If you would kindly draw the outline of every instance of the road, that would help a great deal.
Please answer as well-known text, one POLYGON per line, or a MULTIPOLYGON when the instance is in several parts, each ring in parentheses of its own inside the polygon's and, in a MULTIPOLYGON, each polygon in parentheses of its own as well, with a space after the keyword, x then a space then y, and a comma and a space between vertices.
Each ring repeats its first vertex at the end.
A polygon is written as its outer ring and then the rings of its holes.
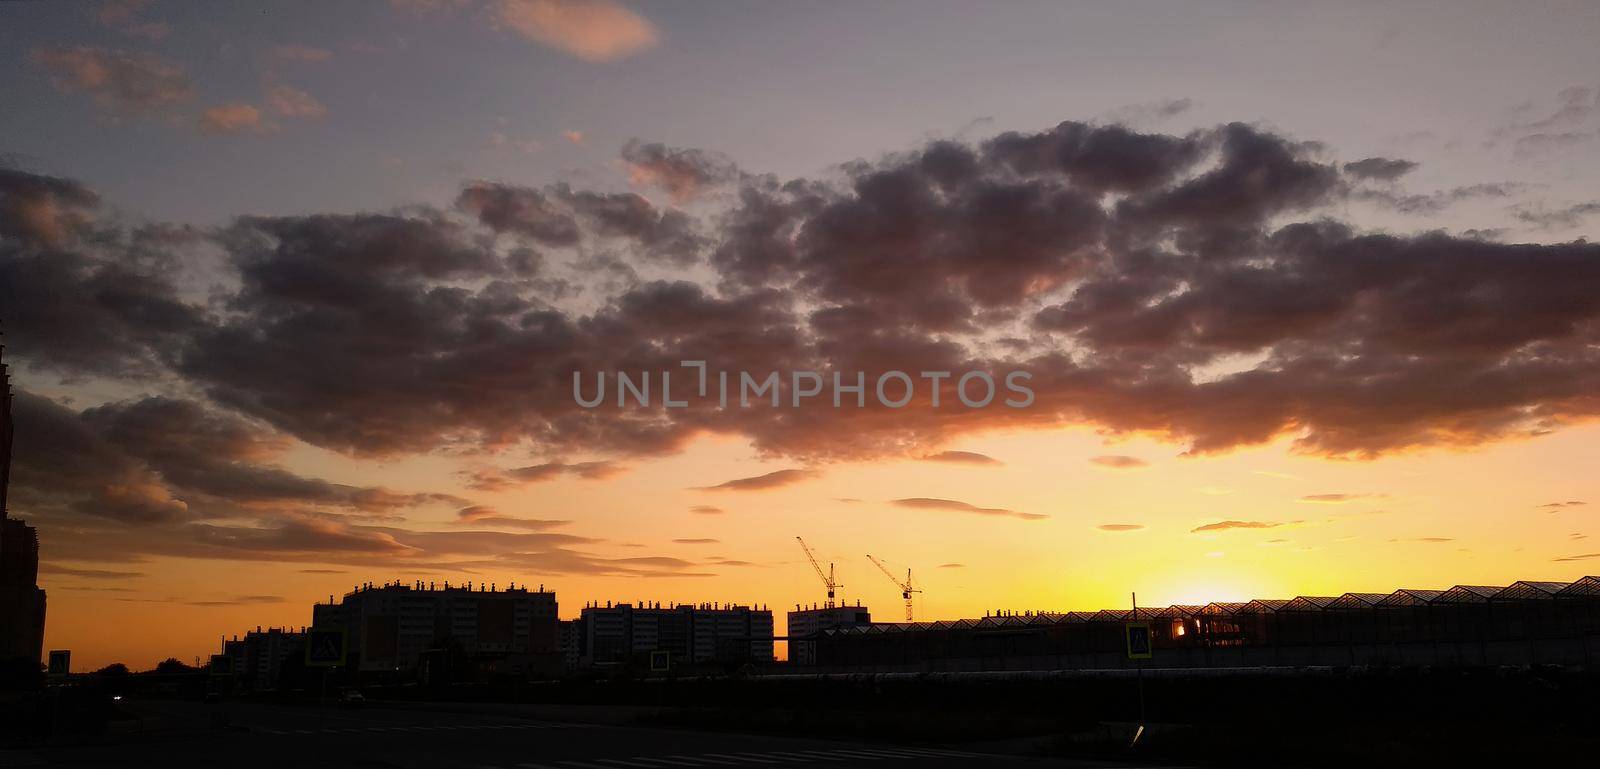
POLYGON ((17 752, 0 751, 0 766, 91 767, 95 769, 130 767, 230 767, 355 767, 379 769, 667 769, 702 767, 713 769, 808 767, 934 767, 941 769, 1003 766, 1049 768, 1113 766, 1091 762, 1053 761, 979 753, 928 745, 904 745, 535 720, 506 715, 370 706, 355 710, 240 703, 142 702, 128 706, 148 724, 143 732, 129 734, 108 744, 61 746, 17 752), (227 727, 210 726, 218 713, 227 714, 227 727))

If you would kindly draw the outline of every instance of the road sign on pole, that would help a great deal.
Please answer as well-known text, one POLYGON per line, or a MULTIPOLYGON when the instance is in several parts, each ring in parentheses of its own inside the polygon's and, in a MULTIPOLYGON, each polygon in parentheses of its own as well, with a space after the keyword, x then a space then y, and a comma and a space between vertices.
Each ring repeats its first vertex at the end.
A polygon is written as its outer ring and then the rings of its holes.
POLYGON ((70 673, 70 650, 50 650, 48 656, 48 675, 53 678, 66 678, 70 673))
POLYGON ((346 637, 343 629, 325 629, 313 628, 306 633, 306 650, 305 665, 315 667, 333 667, 345 665, 346 637))
POLYGON ((1151 628, 1149 622, 1127 622, 1125 628, 1128 660, 1144 660, 1152 658, 1151 628))
POLYGON ((670 651, 652 651, 650 654, 650 668, 652 672, 667 672, 670 668, 670 651))

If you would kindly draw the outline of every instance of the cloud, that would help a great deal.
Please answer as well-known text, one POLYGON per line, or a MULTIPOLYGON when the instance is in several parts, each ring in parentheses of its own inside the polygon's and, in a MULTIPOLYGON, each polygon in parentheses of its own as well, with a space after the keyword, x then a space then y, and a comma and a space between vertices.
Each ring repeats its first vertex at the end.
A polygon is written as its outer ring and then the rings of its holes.
POLYGON ((193 90, 183 70, 155 56, 86 46, 35 49, 31 55, 32 61, 48 70, 60 90, 89 94, 102 109, 124 114, 141 115, 176 106, 188 101, 193 95, 193 90))
POLYGON ((272 52, 274 57, 282 60, 307 63, 324 62, 330 60, 333 56, 333 52, 326 49, 298 44, 283 44, 273 47, 272 52))
POLYGON ((1353 199, 1377 201, 1389 209, 1412 215, 1431 215, 1438 214, 1456 203, 1479 198, 1506 198, 1528 190, 1528 185, 1511 182, 1497 182, 1466 185, 1428 193, 1406 193, 1391 189, 1371 188, 1359 189, 1350 194, 1353 199))
POLYGON ((707 505, 696 505, 689 508, 689 512, 697 514, 708 515, 720 515, 726 512, 723 508, 707 505))
POLYGON ((713 486, 695 487, 695 490, 706 491, 756 491, 782 487, 817 477, 817 471, 802 469, 785 469, 757 476, 730 480, 713 486))
POLYGON ((1192 529, 1190 533, 1197 533, 1241 529, 1267 529, 1280 527, 1287 524, 1280 522, 1254 521, 1226 520, 1200 526, 1192 529))
POLYGON ((1553 512, 1559 509, 1570 507, 1584 506, 1588 503, 1580 500, 1570 500, 1572 501, 1544 503, 1538 506, 1540 509, 1544 509, 1549 512, 1553 512))
POLYGON ((602 480, 611 478, 626 472, 628 468, 611 461, 603 460, 573 463, 557 461, 502 470, 498 469, 479 470, 468 474, 468 488, 486 491, 499 491, 538 482, 553 480, 563 476, 589 480, 602 480))
POLYGON ((1340 504, 1364 499, 1381 498, 1388 496, 1384 494, 1360 493, 1323 493, 1301 496, 1298 501, 1305 503, 1340 504))
POLYGON ((1392 539, 1391 542, 1408 542, 1432 544, 1441 544, 1456 541, 1453 537, 1430 536, 1426 537, 1420 537, 1405 539, 1392 539))
POLYGON ((1042 520, 1050 517, 1042 514, 1027 513, 1001 508, 987 508, 975 506, 961 501, 935 498, 904 498, 891 500, 891 504, 902 507, 922 509, 946 510, 992 516, 1014 517, 1026 520, 1042 520))
POLYGON ((1371 157, 1347 163, 1343 167, 1345 173, 1363 179, 1370 179, 1384 181, 1393 181, 1416 169, 1420 164, 1409 160, 1378 157, 1371 157))
POLYGON ((325 575, 340 574, 345 574, 350 573, 346 570, 336 569, 320 569, 314 568, 312 569, 302 569, 298 570, 299 573, 308 574, 321 574, 325 575))
POLYGON ((585 141, 585 136, 582 131, 569 129, 562 131, 562 136, 570 143, 576 145, 583 145, 585 141))
POLYGON ((945 569, 954 569, 965 568, 965 565, 961 563, 945 563, 940 565, 936 568, 945 569))
POLYGON ((474 505, 457 510, 457 523, 493 527, 505 527, 526 529, 541 531, 568 525, 574 521, 567 519, 536 519, 502 515, 497 509, 479 505, 474 505))
POLYGON ((1588 560, 1600 558, 1600 553, 1589 553, 1569 556, 1565 557, 1558 557, 1551 560, 1555 562, 1572 562, 1588 560))
POLYGON ((112 0, 102 4, 95 14, 95 19, 99 25, 115 29, 126 35, 150 41, 162 40, 170 34, 171 26, 165 23, 140 20, 138 16, 150 5, 150 0, 112 0))
POLYGON ((1088 461, 1101 466, 1122 469, 1140 468, 1150 465, 1147 461, 1136 457, 1119 455, 1103 455, 1093 457, 1088 461))
POLYGON ((992 457, 980 453, 965 451, 945 451, 927 455, 920 458, 925 461, 987 465, 1000 465, 1004 463, 992 457))
POLYGON ((198 126, 202 133, 218 135, 227 134, 261 133, 270 130, 268 124, 263 122, 261 110, 251 105, 245 104, 227 104, 209 108, 203 111, 198 121, 198 126))
POLYGON ((245 595, 229 599, 217 600, 198 600, 186 601, 186 605, 205 607, 282 603, 286 601, 284 597, 275 595, 245 595))
POLYGON ((1554 209, 1519 207, 1514 210, 1514 214, 1518 220, 1542 229, 1569 229, 1577 227, 1589 216, 1600 214, 1600 200, 1573 204, 1554 209))
POLYGON ((48 563, 41 563, 39 569, 41 573, 46 574, 68 576, 89 579, 122 580, 140 578, 146 575, 142 572, 105 570, 106 569, 88 569, 48 563))
POLYGON ((643 17, 610 0, 498 0, 494 10, 496 22, 531 40, 545 44, 587 61, 606 62, 620 60, 654 47, 660 38, 654 25, 643 17))
POLYGON ((671 540, 676 544, 694 545, 715 544, 719 544, 721 540, 709 538, 680 538, 671 540))
MULTIPOLYGON (((295 440, 360 457, 524 447, 542 456, 653 457, 678 451, 700 436, 732 437, 794 465, 920 455, 981 432, 1091 427, 1113 437, 1137 434, 1180 444, 1189 455, 1211 455, 1282 440, 1297 454, 1354 459, 1523 439, 1600 418, 1600 298, 1583 288, 1600 282, 1600 245, 1581 241, 1530 245, 1358 229, 1338 221, 1353 182, 1322 147, 1260 127, 1232 123, 1175 135, 1071 122, 974 141, 935 140, 814 178, 743 174, 693 212, 657 205, 639 194, 468 181, 454 199, 395 211, 239 217, 212 230, 129 221, 102 213, 94 192, 76 181, 0 170, 0 306, 6 307, 8 352, 36 371, 174 387, 295 440), (926 386, 906 408, 719 409, 701 400, 684 409, 579 408, 572 397, 572 372, 677 371, 684 350, 704 351, 712 371, 1028 371, 1037 398, 1029 408, 958 409, 948 387, 937 409, 926 386), (200 297, 184 280, 215 272, 216 296, 200 297)), ((99 488, 114 508, 183 516, 145 477, 99 488)))
POLYGON ((642 143, 636 139, 625 144, 621 151, 621 158, 628 171, 630 183, 637 187, 658 188, 666 192, 676 202, 688 202, 712 189, 737 179, 739 175, 737 167, 723 155, 702 150, 673 148, 657 143, 642 143))
POLYGON ((327 114, 327 108, 307 92, 286 85, 279 84, 269 87, 266 97, 266 104, 277 115, 288 118, 318 118, 327 114))
POLYGON ((1146 526, 1138 524, 1099 524, 1096 528, 1102 531, 1113 532, 1124 532, 1144 530, 1146 526))
POLYGON ((1134 126, 1156 123, 1190 111, 1198 103, 1188 98, 1177 98, 1175 99, 1165 99, 1130 105, 1112 111, 1105 116, 1111 122, 1134 126))

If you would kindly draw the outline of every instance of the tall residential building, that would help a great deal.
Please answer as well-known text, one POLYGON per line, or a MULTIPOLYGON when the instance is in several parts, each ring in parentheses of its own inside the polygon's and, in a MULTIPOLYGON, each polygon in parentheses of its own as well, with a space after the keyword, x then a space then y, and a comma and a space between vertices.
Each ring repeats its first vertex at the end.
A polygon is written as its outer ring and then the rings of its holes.
POLYGON ((854 606, 816 607, 804 608, 798 605, 787 616, 787 632, 790 663, 804 665, 816 664, 815 642, 810 640, 826 630, 871 625, 870 611, 858 603, 854 606))
POLYGON ((12 398, 8 367, 3 361, 3 346, 0 346, 0 436, 0 662, 21 661, 31 666, 38 663, 42 654, 46 601, 45 592, 38 587, 39 542, 36 530, 20 520, 10 518, 6 507, 13 445, 12 398))
POLYGON ((350 662, 362 671, 409 671, 415 669, 424 653, 435 650, 458 652, 486 667, 508 670, 556 670, 561 666, 556 594, 517 586, 502 590, 490 585, 457 585, 416 582, 361 586, 343 596, 339 603, 315 604, 312 624, 317 628, 344 628, 350 662))
POLYGON ((747 662, 765 663, 773 660, 773 620, 769 609, 729 604, 696 604, 622 603, 601 605, 597 603, 584 607, 579 622, 582 650, 580 658, 583 665, 606 665, 646 659, 651 651, 669 651, 673 665, 704 663, 736 664, 747 662))
POLYGON ((292 656, 301 655, 305 653, 305 638, 303 628, 298 631, 286 628, 271 628, 264 630, 258 627, 255 631, 248 632, 242 639, 237 636, 223 643, 223 654, 230 658, 233 679, 251 690, 265 690, 277 687, 284 662, 292 656))

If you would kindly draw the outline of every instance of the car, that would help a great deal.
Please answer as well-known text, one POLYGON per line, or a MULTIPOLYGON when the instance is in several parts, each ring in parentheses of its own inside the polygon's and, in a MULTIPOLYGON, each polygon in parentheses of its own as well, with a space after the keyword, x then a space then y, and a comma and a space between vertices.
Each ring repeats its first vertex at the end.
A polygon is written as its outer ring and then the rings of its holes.
POLYGON ((362 707, 365 703, 365 698, 362 692, 358 690, 348 690, 342 693, 339 703, 343 707, 362 707))

